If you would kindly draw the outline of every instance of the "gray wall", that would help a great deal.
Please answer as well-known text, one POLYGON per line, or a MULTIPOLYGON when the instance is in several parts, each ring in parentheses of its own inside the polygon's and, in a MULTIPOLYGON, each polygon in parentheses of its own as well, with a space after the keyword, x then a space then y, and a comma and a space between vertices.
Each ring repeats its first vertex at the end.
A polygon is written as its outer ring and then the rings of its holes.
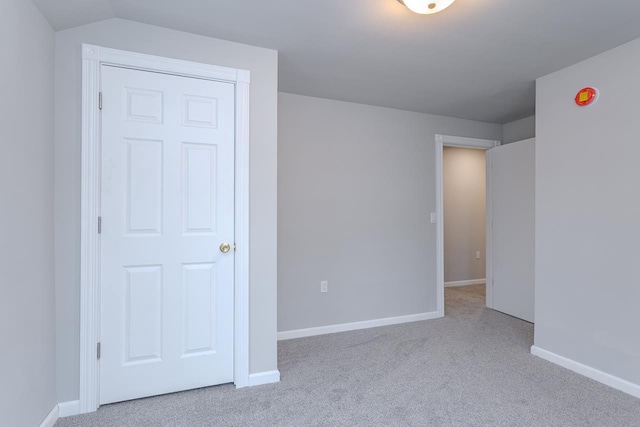
POLYGON ((486 259, 485 255, 486 241, 485 229, 486 205, 485 197, 486 191, 486 162, 484 150, 453 147, 444 147, 443 154, 444 243, 444 283, 463 281, 486 278, 486 259), (476 251, 480 251, 480 258, 476 260, 476 251))
POLYGON ((536 116, 530 116, 513 122, 507 123, 503 125, 503 134, 502 143, 506 144, 527 139, 535 138, 536 116))
POLYGON ((536 256, 535 345, 552 352, 636 384, 640 385, 640 286, 638 280, 638 260, 640 236, 640 200, 638 188, 640 181, 639 111, 636 98, 640 73, 640 39, 540 79, 537 83, 536 189, 536 256), (573 100, 577 92, 585 86, 595 86, 601 91, 599 103, 586 108, 577 107, 573 100))
POLYGON ((250 226, 251 230, 250 271, 250 372, 255 373, 277 369, 276 315, 277 268, 277 52, 270 50, 234 43, 117 19, 113 19, 56 33, 56 144, 55 155, 56 169, 55 186, 56 270, 58 385, 58 397, 60 401, 78 400, 79 338, 80 183, 81 111, 81 43, 89 43, 114 48, 217 65, 247 69, 251 71, 250 226))
POLYGON ((279 99, 278 202, 279 244, 278 271, 278 331, 284 331, 436 311, 436 244, 435 225, 430 223, 430 212, 435 211, 435 133, 500 140, 502 127, 498 125, 281 93, 279 99), (329 281, 329 293, 320 293, 321 280, 329 281))
POLYGON ((0 50, 3 56, 3 65, 0 69, 0 128, 2 132, 3 150, 0 156, 0 275, 0 334, 2 338, 0 356, 0 424, 8 426, 38 426, 56 405, 55 374, 55 349, 53 259, 53 88, 54 32, 30 0, 3 0, 0 9, 0 50))

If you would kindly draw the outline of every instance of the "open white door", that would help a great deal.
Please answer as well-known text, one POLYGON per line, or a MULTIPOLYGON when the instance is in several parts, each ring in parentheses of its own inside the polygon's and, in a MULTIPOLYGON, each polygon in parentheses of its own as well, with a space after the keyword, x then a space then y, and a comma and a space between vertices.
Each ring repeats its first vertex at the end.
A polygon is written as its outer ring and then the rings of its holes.
POLYGON ((492 182, 492 191, 488 201, 491 205, 492 220, 492 253, 490 258, 492 274, 492 300, 488 304, 494 309, 530 322, 534 323, 534 262, 535 238, 534 234, 535 222, 535 139, 530 139, 493 148, 487 152, 487 166, 492 182))

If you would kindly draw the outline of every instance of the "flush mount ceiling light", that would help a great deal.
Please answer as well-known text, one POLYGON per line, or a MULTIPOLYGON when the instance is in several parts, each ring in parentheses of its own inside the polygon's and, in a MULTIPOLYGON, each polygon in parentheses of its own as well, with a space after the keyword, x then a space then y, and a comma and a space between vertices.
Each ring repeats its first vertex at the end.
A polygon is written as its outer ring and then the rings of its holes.
POLYGON ((418 14, 434 14, 439 12, 445 9, 451 5, 455 0, 397 0, 412 11, 418 14))

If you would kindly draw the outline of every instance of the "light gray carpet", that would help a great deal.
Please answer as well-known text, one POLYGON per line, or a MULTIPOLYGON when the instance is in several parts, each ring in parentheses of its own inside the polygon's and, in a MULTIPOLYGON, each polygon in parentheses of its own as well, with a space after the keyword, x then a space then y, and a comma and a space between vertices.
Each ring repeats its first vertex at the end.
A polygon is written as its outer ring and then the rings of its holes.
POLYGON ((640 426, 640 400, 627 395, 532 356, 529 351, 533 341, 533 325, 484 308, 484 286, 445 289, 447 316, 443 319, 279 342, 279 367, 282 377, 282 383, 238 390, 229 385, 214 387, 101 407, 96 413, 58 420, 57 426, 452 426, 640 426))

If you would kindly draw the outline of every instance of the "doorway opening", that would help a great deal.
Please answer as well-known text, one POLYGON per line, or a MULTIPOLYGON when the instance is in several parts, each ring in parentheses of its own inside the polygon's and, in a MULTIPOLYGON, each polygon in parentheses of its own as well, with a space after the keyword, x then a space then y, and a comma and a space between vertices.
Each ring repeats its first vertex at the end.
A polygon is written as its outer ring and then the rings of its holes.
POLYGON ((483 149, 446 146, 443 149, 443 204, 444 246, 444 279, 445 293, 445 303, 450 304, 449 298, 461 293, 475 299, 481 299, 481 305, 485 306, 486 263, 485 259, 486 237, 486 224, 485 220, 486 206, 486 155, 483 149))
POLYGON ((491 308, 492 297, 491 276, 491 204, 485 201, 490 199, 492 184, 490 174, 485 172, 490 169, 491 155, 486 151, 501 144, 500 141, 440 135, 436 135, 436 186, 437 250, 437 306, 439 317, 445 316, 445 280, 450 287, 468 285, 480 286, 474 292, 482 292, 481 285, 486 283, 486 306, 491 308), (445 229, 449 229, 446 238, 449 240, 445 250, 445 229), (445 183, 450 191, 447 192, 449 197, 445 196, 445 183), (456 173, 455 169, 461 169, 462 173, 456 173))

